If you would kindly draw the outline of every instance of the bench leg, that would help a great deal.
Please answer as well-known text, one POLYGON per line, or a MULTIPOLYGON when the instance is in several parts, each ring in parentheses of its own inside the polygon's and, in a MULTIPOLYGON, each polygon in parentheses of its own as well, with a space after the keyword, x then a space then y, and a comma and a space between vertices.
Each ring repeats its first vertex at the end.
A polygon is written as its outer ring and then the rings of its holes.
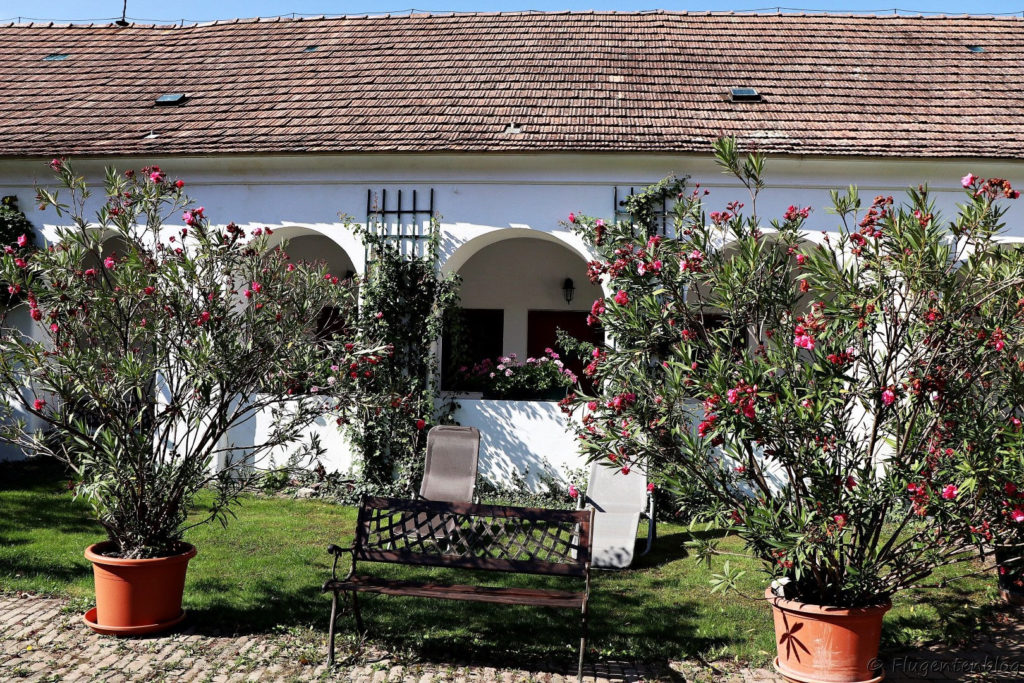
POLYGON ((335 647, 335 633, 337 610, 338 596, 338 592, 334 590, 332 599, 331 614, 329 628, 329 656, 328 665, 332 667, 334 663, 335 647))
POLYGON ((354 616, 358 632, 361 634, 365 631, 360 613, 356 591, 350 591, 351 596, 354 616))
POLYGON ((585 602, 582 611, 582 631, 578 664, 577 679, 578 683, 582 683, 582 674, 584 659, 586 644, 588 633, 588 612, 586 603, 585 602))

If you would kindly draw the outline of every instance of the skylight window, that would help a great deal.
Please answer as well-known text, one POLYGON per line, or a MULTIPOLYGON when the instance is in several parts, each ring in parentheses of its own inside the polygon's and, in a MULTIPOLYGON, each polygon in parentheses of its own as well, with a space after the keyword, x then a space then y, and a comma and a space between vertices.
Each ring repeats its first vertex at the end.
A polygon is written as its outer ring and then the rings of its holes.
POLYGON ((734 102, 757 102, 762 101, 762 96, 755 88, 749 87, 738 87, 730 89, 730 99, 734 102))
POLYGON ((982 53, 986 51, 982 46, 976 45, 967 45, 967 50, 973 53, 982 53))
POLYGON ((154 103, 158 106, 171 106, 180 104, 184 102, 186 98, 186 95, 182 93, 170 93, 159 96, 154 103))
POLYGON ((70 54, 62 53, 51 53, 43 58, 44 61, 62 61, 68 58, 70 54))
POLYGON ((306 47, 303 51, 309 53, 309 52, 313 52, 318 50, 320 46, 318 45, 311 45, 306 47))

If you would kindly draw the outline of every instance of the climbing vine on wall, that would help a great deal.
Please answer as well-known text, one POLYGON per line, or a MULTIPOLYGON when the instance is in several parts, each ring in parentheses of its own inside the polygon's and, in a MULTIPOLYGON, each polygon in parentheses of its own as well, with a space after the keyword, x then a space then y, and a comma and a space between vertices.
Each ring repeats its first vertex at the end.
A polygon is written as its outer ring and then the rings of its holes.
POLYGON ((419 257, 400 252, 395 243, 377 229, 365 229, 359 232, 369 255, 367 271, 361 284, 360 331, 369 338, 383 339, 390 346, 391 354, 381 357, 372 375, 363 383, 372 407, 355 416, 348 424, 348 432, 360 455, 363 488, 379 492, 409 494, 417 489, 421 478, 427 430, 434 424, 450 422, 454 403, 441 400, 438 379, 439 371, 438 345, 445 319, 459 307, 458 276, 440 274, 438 226, 434 219, 425 256, 419 257))

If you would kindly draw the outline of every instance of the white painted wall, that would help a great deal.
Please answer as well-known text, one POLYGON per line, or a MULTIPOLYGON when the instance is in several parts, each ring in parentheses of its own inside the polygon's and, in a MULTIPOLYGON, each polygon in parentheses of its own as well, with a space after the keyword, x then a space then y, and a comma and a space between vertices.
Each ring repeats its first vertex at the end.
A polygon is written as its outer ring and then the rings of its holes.
POLYGON ((543 401, 517 401, 460 399, 456 418, 461 425, 477 427, 481 432, 481 446, 478 470, 480 475, 496 483, 507 483, 514 473, 522 474, 528 470, 528 485, 536 492, 539 484, 538 473, 545 470, 558 477, 568 486, 568 472, 585 466, 585 461, 578 455, 575 438, 566 430, 568 418, 558 408, 557 402, 543 401))
MULTIPOLYGON (((381 154, 340 156, 206 157, 98 160, 78 160, 75 167, 95 184, 102 180, 103 165, 113 164, 120 168, 158 163, 172 178, 184 178, 187 190, 216 225, 233 221, 248 230, 266 225, 288 239, 320 234, 342 248, 358 273, 365 267, 361 243, 338 215, 345 212, 360 222, 366 218, 367 191, 386 189, 392 199, 400 188, 407 199, 415 188, 423 202, 433 187, 436 211, 441 215, 443 269, 470 275, 474 284, 464 287, 464 306, 495 307, 499 297, 557 297, 561 288, 544 281, 546 274, 569 266, 561 252, 526 251, 520 240, 528 236, 566 247, 584 259, 588 252, 584 244, 561 225, 570 211, 606 218, 614 216, 613 187, 641 187, 668 174, 689 175, 712 193, 706 200, 711 211, 733 200, 750 202, 744 190, 715 165, 710 155, 602 154, 428 155, 381 154)), ((979 175, 1005 177, 1024 187, 1024 163, 1008 161, 970 160, 819 159, 792 157, 767 160, 767 186, 756 208, 764 222, 781 215, 789 205, 814 206, 807 230, 835 230, 837 218, 826 213, 830 190, 858 184, 866 206, 876 194, 899 196, 904 188, 929 182, 939 211, 948 218, 964 196, 958 180, 969 171, 979 175)), ((536 462, 545 454, 555 464, 572 463, 576 447, 553 427, 553 406, 529 402, 521 409, 466 400, 458 421, 482 428, 486 446, 482 468, 498 479, 516 463, 536 462)), ((34 183, 52 183, 46 159, 26 160, 0 160, 0 195, 16 194, 35 225, 52 237, 55 215, 34 211, 34 183)), ((525 350, 524 308, 514 309, 506 323, 506 351, 525 350)), ((1010 235, 1024 238, 1024 211, 1019 202, 1006 214, 1010 235)), ((585 310, 596 294, 583 292, 587 278, 571 275, 579 288, 573 309, 585 310)), ((292 252, 318 252, 325 242, 310 241, 293 246, 292 252)), ((338 438, 333 423, 319 427, 325 440, 338 438)), ((328 469, 346 469, 346 459, 340 456, 328 469)), ((553 300, 555 311, 566 304, 553 300)))
MULTIPOLYGON (((2 334, 19 333, 27 334, 35 340, 42 340, 46 338, 39 325, 30 319, 29 306, 21 304, 6 312, 5 327, 9 329, 0 330, 2 334)), ((28 429, 33 430, 44 428, 45 423, 24 409, 16 398, 11 404, 13 412, 12 416, 14 420, 24 420, 28 429)), ((24 458, 22 451, 13 445, 0 443, 0 462, 11 460, 20 460, 24 458)), ((46 399, 50 397, 42 394, 37 395, 29 388, 24 388, 21 392, 22 398, 30 402, 36 397, 46 399)))

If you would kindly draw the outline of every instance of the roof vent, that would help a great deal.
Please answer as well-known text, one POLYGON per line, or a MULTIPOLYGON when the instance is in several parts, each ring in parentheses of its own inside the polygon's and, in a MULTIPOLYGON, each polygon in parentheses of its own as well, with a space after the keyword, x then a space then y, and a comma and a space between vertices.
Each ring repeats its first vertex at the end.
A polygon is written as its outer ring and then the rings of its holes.
POLYGON ((54 53, 44 56, 43 61, 62 61, 68 58, 70 55, 63 53, 54 53))
POLYGON ((982 53, 986 51, 982 46, 978 45, 966 45, 967 50, 973 53, 982 53))
POLYGON ((182 93, 170 93, 159 96, 155 101, 156 106, 171 106, 181 104, 186 100, 186 95, 182 93))
POLYGON ((738 87, 730 89, 730 99, 734 102, 758 102, 762 101, 762 96, 755 88, 749 87, 738 87))
POLYGON ((159 137, 157 133, 154 131, 150 131, 147 135, 143 136, 143 139, 148 140, 155 139, 159 137))
POLYGON ((521 127, 516 122, 512 121, 508 125, 504 131, 504 133, 513 134, 519 134, 523 132, 521 127))
POLYGON ((303 52, 309 53, 310 52, 314 52, 318 50, 320 46, 318 45, 311 45, 304 48, 303 52))

